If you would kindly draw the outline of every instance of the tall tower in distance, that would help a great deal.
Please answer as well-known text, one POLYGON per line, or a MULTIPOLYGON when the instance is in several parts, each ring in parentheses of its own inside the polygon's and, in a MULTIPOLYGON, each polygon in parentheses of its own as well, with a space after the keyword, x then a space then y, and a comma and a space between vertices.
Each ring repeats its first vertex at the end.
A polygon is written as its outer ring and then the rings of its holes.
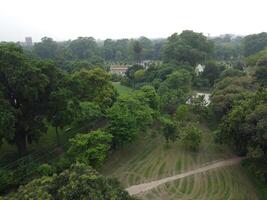
POLYGON ((25 37, 25 42, 26 46, 32 46, 33 45, 32 40, 32 38, 30 37, 25 37))

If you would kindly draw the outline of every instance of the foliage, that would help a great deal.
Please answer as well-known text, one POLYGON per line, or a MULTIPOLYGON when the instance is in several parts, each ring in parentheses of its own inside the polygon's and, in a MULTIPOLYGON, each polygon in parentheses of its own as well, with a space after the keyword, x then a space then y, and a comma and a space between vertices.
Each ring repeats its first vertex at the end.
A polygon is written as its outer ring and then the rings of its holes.
POLYGON ((229 69, 226 69, 223 71, 222 72, 220 75, 220 79, 223 79, 227 77, 238 77, 245 76, 246 74, 245 72, 237 69, 231 68, 227 68, 229 69))
POLYGON ((224 66, 220 65, 216 64, 218 63, 213 62, 209 61, 211 62, 207 62, 205 65, 204 71, 202 72, 200 76, 202 79, 206 79, 208 82, 208 86, 213 86, 215 82, 216 79, 218 79, 221 73, 224 69, 224 66))
POLYGON ((52 177, 43 177, 32 181, 26 185, 19 188, 17 192, 9 194, 9 195, 3 199, 17 200, 38 199, 45 199, 50 200, 63 199, 67 200, 80 199, 105 200, 107 199, 128 200, 133 199, 121 187, 117 181, 113 179, 109 179, 102 176, 93 169, 85 164, 81 164, 77 163, 72 165, 70 169, 66 170, 60 174, 52 177))
POLYGON ((86 128, 90 128, 89 129, 93 127, 97 121, 98 120, 103 116, 103 114, 99 105, 93 102, 80 102, 80 108, 78 113, 75 119, 74 124, 75 127, 82 127, 86 126, 86 128))
POLYGON ((77 59, 89 59, 93 57, 94 56, 99 54, 97 44, 94 38, 90 37, 80 37, 72 41, 71 42, 69 46, 69 47, 71 51, 73 56, 77 59))
POLYGON ((191 149, 195 151, 198 150, 198 149, 200 145, 202 136, 202 132, 201 130, 196 124, 192 123, 188 123, 185 127, 182 128, 181 133, 181 139, 183 143, 191 149))
POLYGON ((168 38, 164 53, 164 58, 166 62, 184 63, 185 62, 190 63, 190 65, 194 66, 199 63, 205 61, 208 57, 209 59, 211 52, 212 54, 213 46, 212 42, 208 41, 206 37, 200 33, 198 33, 191 31, 185 30, 187 31, 184 31, 179 35, 176 33, 172 35, 168 38))
POLYGON ((254 54, 264 49, 267 45, 267 33, 263 32, 262 33, 250 35, 246 36, 243 41, 244 50, 244 54, 245 56, 249 56, 254 54))
POLYGON ((266 54, 259 58, 258 62, 257 60, 256 70, 254 76, 261 86, 266 88, 267 86, 267 52, 266 54))
POLYGON ((96 130, 98 131, 94 131, 84 134, 80 134, 76 135, 73 139, 70 140, 71 145, 68 151, 68 154, 71 159, 84 163, 85 163, 94 167, 100 167, 107 155, 107 153, 110 148, 110 144, 112 139, 112 135, 109 134, 100 130, 96 130))
POLYGON ((214 43, 214 55, 216 60, 225 61, 231 60, 235 60, 237 59, 243 54, 242 49, 242 40, 243 38, 239 36, 236 36, 227 34, 222 36, 216 37, 211 39, 214 43))
POLYGON ((21 155, 26 153, 26 146, 27 142, 37 141, 42 133, 46 132, 46 127, 44 123, 44 119, 49 109, 50 96, 54 90, 56 90, 59 85, 62 75, 53 62, 34 62, 34 63, 27 59, 21 48, 14 44, 6 43, 2 43, 0 46, 0 78, 1 100, 4 104, 8 104, 4 110, 0 110, 6 114, 1 117, 1 123, 7 120, 5 117, 9 118, 10 122, 6 125, 12 126, 8 132, 6 132, 1 128, 1 132, 5 132, 4 137, 9 143, 16 144, 21 155))
POLYGON ((249 66, 256 66, 257 63, 259 59, 260 59, 266 55, 267 53, 267 48, 264 49, 260 51, 245 58, 246 65, 249 66))
POLYGON ((176 111, 175 116, 178 121, 187 121, 189 116, 188 117, 189 111, 189 106, 187 105, 181 105, 177 107, 176 111))
POLYGON ((179 136, 177 131, 175 123, 169 118, 167 117, 162 117, 161 119, 161 123, 163 127, 163 133, 166 141, 168 144, 170 140, 171 141, 174 142, 179 136))
POLYGON ((35 54, 39 57, 43 59, 56 59, 58 57, 58 53, 59 49, 57 42, 53 41, 53 39, 52 38, 44 37, 41 40, 41 42, 37 43, 34 44, 34 49, 33 49, 35 54))
POLYGON ((220 81, 216 84, 212 94, 210 98, 211 99, 211 103, 210 105, 217 118, 219 119, 221 118, 230 111, 233 106, 234 102, 234 101, 244 99, 245 94, 255 90, 256 87, 252 82, 251 78, 245 77, 246 76, 242 77, 228 77, 220 81))
POLYGON ((159 88, 158 91, 160 98, 161 109, 166 112, 171 113, 175 112, 177 105, 182 104, 186 102, 190 95, 191 89, 191 77, 189 72, 183 69, 176 71, 167 76, 166 80, 162 83, 161 83, 159 88))
POLYGON ((50 176, 54 174, 56 170, 55 169, 54 167, 48 164, 43 164, 39 166, 37 170, 38 174, 41 176, 50 176))
POLYGON ((139 100, 141 102, 145 102, 149 107, 155 111, 159 110, 159 97, 154 87, 153 86, 145 85, 135 92, 136 96, 139 100))
POLYGON ((113 136, 113 147, 115 148, 122 145, 133 142, 132 141, 136 138, 138 134, 141 130, 145 130, 148 125, 152 122, 152 117, 153 111, 146 103, 139 100, 140 96, 138 98, 134 95, 130 96, 123 96, 118 99, 108 111, 107 115, 109 122, 109 124, 107 128, 107 132, 113 136))
POLYGON ((78 99, 82 101, 90 101, 94 102, 98 104, 102 110, 104 110, 111 106, 115 100, 117 95, 115 90, 113 86, 109 80, 110 76, 105 71, 100 68, 94 68, 96 69, 88 70, 82 70, 74 73, 69 81, 68 86, 69 84, 69 89, 73 92, 78 99))
POLYGON ((266 162, 267 150, 267 137, 266 139, 267 131, 267 90, 263 89, 256 93, 246 97, 245 99, 236 103, 236 104, 228 114, 223 120, 220 127, 221 141, 229 143, 233 146, 237 153, 242 155, 246 155, 253 160, 258 170, 261 177, 267 180, 266 162))

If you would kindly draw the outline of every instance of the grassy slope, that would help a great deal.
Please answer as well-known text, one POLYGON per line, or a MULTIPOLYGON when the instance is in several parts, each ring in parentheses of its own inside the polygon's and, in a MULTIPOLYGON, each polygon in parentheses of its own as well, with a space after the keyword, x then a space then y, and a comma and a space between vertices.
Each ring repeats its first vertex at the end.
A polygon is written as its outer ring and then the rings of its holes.
POLYGON ((112 82, 113 85, 117 90, 120 96, 121 95, 129 94, 132 90, 131 88, 121 85, 120 82, 112 82))
MULTIPOLYGON (((49 125, 47 133, 42 135, 38 143, 34 142, 31 144, 27 144, 28 152, 29 154, 33 153, 42 152, 47 152, 53 150, 56 145, 56 139, 55 128, 49 125)), ((19 155, 18 155, 16 146, 15 145, 11 145, 4 142, 4 143, 0 148, 0 156, 1 166, 4 166, 18 159, 19 159, 19 155)), ((60 140, 62 144, 66 143, 66 141, 67 137, 63 134, 66 134, 61 130, 59 128, 60 140)))
MULTIPOLYGON (((205 127, 205 134, 199 152, 192 152, 178 142, 170 145, 170 147, 166 148, 164 139, 159 134, 153 137, 147 135, 144 137, 139 138, 138 142, 122 149, 111 155, 102 169, 102 173, 111 177, 115 177, 119 179, 125 187, 169 176, 198 167, 205 163, 221 159, 225 159, 233 156, 225 147, 213 144, 209 131, 205 127)), ((149 200, 160 199, 168 200, 173 199, 192 199, 215 200, 220 199, 224 200, 231 199, 243 200, 247 199, 254 200, 258 199, 254 188, 249 181, 241 166, 237 165, 213 170, 200 174, 195 175, 163 185, 149 192, 140 195, 141 198, 149 200)))

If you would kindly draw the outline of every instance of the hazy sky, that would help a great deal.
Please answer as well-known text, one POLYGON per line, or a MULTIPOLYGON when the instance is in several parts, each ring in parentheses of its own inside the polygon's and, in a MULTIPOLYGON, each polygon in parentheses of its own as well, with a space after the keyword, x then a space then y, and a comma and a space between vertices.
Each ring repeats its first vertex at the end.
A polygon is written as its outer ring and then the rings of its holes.
POLYGON ((0 0, 0 41, 23 41, 25 36, 32 36, 33 41, 39 41, 41 37, 46 36, 59 40, 73 39, 79 36, 92 36, 97 39, 114 38, 135 38, 140 36, 144 36, 152 38, 166 37, 175 32, 180 32, 187 29, 212 35, 218 35, 226 33, 230 33, 243 35, 265 31, 267 31, 267 0, 0 0))

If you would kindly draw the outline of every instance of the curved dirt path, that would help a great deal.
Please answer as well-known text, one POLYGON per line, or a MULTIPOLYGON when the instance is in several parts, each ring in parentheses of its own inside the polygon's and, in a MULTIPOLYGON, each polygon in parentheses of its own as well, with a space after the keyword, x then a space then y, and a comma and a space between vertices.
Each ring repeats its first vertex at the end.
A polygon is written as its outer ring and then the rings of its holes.
POLYGON ((131 195, 135 195, 150 190, 168 182, 176 180, 192 175, 200 173, 213 169, 221 167, 223 167, 236 164, 240 162, 240 161, 245 158, 236 157, 231 159, 215 162, 213 163, 200 168, 196 169, 186 172, 176 175, 158 180, 145 183, 137 185, 134 185, 126 189, 129 193, 131 195))

